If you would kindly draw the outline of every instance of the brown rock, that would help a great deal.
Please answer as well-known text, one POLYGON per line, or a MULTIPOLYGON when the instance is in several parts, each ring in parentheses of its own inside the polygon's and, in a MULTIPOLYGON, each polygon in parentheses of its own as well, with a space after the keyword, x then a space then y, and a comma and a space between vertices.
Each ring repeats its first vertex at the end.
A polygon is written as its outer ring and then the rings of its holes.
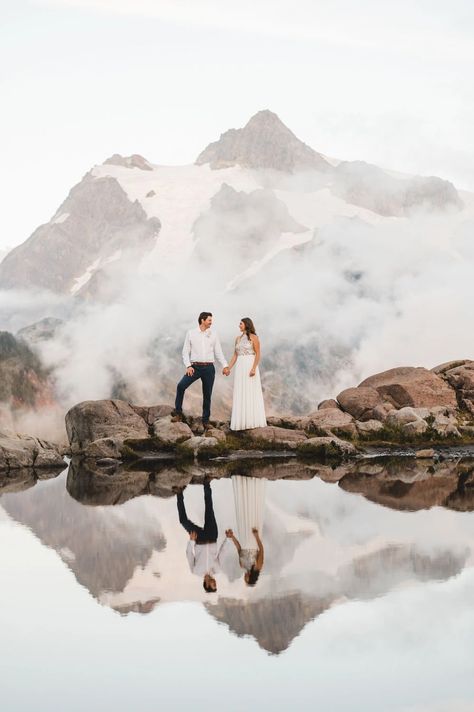
POLYGON ((373 419, 365 421, 356 421, 355 425, 356 425, 358 432, 365 435, 367 434, 374 433, 374 434, 383 429, 384 425, 378 420, 373 419))
POLYGON ((361 387, 345 389, 336 397, 342 409, 356 418, 361 421, 373 419, 374 409, 383 402, 377 390, 372 387, 361 387))
POLYGON ((308 431, 315 430, 318 432, 323 432, 347 435, 348 436, 354 436, 357 432, 353 417, 339 408, 328 408, 312 413, 307 417, 305 427, 308 431))
POLYGON ((430 448, 431 449, 423 449, 416 451, 415 456, 418 459, 431 459, 434 457, 435 453, 434 449, 430 448))
POLYGON ((272 443, 276 445, 283 445, 291 449, 295 449, 297 444, 307 439, 305 433, 299 430, 291 430, 286 428, 282 428, 274 426, 267 426, 260 428, 256 428, 246 431, 245 434, 251 439, 255 441, 263 441, 267 443, 272 443))
POLYGON ((457 403, 455 391, 437 374, 422 367, 397 367, 372 376, 364 380, 358 387, 369 387, 375 389, 384 401, 391 401, 396 408, 401 408, 405 406, 422 407, 428 407, 440 405, 456 407, 457 403))

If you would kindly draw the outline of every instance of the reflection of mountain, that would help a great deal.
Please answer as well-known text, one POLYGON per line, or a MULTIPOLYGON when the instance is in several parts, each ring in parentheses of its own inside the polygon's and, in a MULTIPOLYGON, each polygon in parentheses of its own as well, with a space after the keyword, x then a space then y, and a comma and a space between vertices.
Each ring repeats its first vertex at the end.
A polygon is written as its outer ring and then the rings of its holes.
POLYGON ((42 543, 56 550, 78 580, 97 598, 102 591, 121 591, 131 577, 136 567, 146 565, 154 549, 163 549, 165 542, 158 522, 141 508, 135 517, 132 505, 126 513, 122 509, 111 507, 89 507, 79 504, 69 496, 65 488, 65 476, 60 477, 19 494, 7 494, 2 497, 1 504, 11 517, 30 528, 42 543))
POLYGON ((236 599, 220 599, 217 604, 206 604, 207 611, 218 621, 227 625, 231 631, 240 637, 248 635, 254 637, 260 647, 274 654, 279 654, 288 648, 294 638, 298 636, 308 622, 324 611, 329 606, 329 601, 306 598, 299 593, 291 593, 285 596, 263 599, 244 603, 236 599))
MULTIPOLYGON (((377 509, 360 497, 351 497, 340 488, 316 478, 302 482, 268 481, 262 537, 266 557, 259 581, 253 589, 245 585, 235 550, 230 547, 231 565, 218 574, 218 593, 210 596, 203 591, 201 578, 190 572, 186 559, 187 534, 180 525, 172 488, 192 477, 197 483, 209 469, 188 465, 181 470, 165 465, 163 470, 153 473, 126 471, 113 474, 72 467, 67 479, 68 489, 86 505, 74 500, 66 490, 66 475, 35 484, 25 471, 6 483, 0 503, 12 518, 30 528, 44 545, 54 548, 76 578, 102 603, 125 615, 132 612, 148 613, 159 603, 190 601, 202 602, 209 614, 239 636, 252 636, 263 649, 275 654, 284 651, 309 622, 337 603, 349 600, 370 600, 413 582, 444 581, 459 573, 465 565, 474 535, 470 519, 445 510, 409 514, 377 509), (103 506, 104 502, 120 502, 119 506, 103 506)), ((424 472, 422 466, 383 465, 375 462, 355 464, 355 472, 342 478, 341 482, 383 484, 437 486, 448 474, 424 472)), ((236 526, 231 480, 221 479, 212 482, 214 505, 222 543, 226 526, 236 526)), ((451 488, 445 506, 461 508, 472 492, 472 474, 452 467, 451 488)), ((191 520, 201 522, 204 509, 202 484, 186 487, 186 507, 191 520)), ((269 466, 268 473, 295 476, 299 463, 269 466)))
POLYGON ((363 494, 368 500, 392 509, 414 511, 439 506, 465 511, 474 510, 474 501, 472 480, 473 464, 458 465, 454 463, 442 463, 435 466, 420 465, 413 461, 407 463, 401 468, 399 463, 372 465, 372 472, 370 465, 355 466, 354 471, 347 474, 339 480, 339 486, 346 491, 363 494))
MULTIPOLYGON (((464 566, 465 556, 456 556, 447 550, 430 555, 417 551, 414 546, 390 545, 378 551, 357 558, 339 569, 334 577, 314 570, 310 573, 312 594, 308 592, 308 582, 306 573, 306 593, 295 591, 275 597, 271 596, 251 601, 223 598, 216 604, 206 604, 206 608, 213 617, 239 636, 251 636, 268 652, 277 654, 287 649, 294 638, 298 636, 307 624, 339 600, 354 599, 370 599, 387 593, 394 588, 408 581, 445 580, 459 573, 464 566)), ((298 585, 298 580, 294 578, 287 583, 295 589, 298 585)))

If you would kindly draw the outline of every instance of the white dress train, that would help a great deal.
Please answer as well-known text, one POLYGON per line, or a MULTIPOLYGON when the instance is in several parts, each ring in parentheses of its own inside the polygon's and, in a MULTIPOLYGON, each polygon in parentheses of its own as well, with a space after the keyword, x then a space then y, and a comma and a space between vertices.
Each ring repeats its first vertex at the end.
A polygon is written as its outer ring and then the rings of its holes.
POLYGON ((264 516, 266 484, 266 479, 236 475, 232 476, 235 510, 238 538, 241 548, 239 562, 243 568, 249 571, 256 560, 258 549, 256 539, 252 531, 253 527, 258 529, 261 538, 264 516))
POLYGON ((237 340, 236 346, 237 358, 234 369, 234 378, 233 399, 230 430, 243 430, 267 426, 259 368, 257 366, 255 376, 249 376, 255 357, 255 352, 251 340, 245 335, 237 340))

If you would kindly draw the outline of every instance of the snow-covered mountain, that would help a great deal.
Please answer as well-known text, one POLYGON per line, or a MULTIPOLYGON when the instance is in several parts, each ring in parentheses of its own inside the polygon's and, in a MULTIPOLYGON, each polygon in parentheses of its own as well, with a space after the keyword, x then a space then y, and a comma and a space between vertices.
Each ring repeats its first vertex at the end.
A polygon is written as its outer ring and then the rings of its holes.
POLYGON ((438 178, 402 177, 360 161, 351 162, 331 160, 304 144, 271 111, 260 111, 241 129, 231 129, 201 152, 194 165, 172 167, 155 165, 139 155, 124 157, 117 154, 96 166, 74 187, 48 223, 39 227, 24 243, 11 251, 0 265, 0 288, 46 288, 58 293, 98 297, 102 282, 113 280, 125 269, 138 268, 148 273, 163 273, 170 265, 187 259, 195 247, 200 256, 225 253, 225 276, 219 261, 215 266, 226 286, 235 286, 256 261, 261 267, 278 252, 310 240, 316 230, 341 218, 358 218, 370 226, 392 218, 402 218, 420 208, 461 210, 462 202, 453 184, 438 178))

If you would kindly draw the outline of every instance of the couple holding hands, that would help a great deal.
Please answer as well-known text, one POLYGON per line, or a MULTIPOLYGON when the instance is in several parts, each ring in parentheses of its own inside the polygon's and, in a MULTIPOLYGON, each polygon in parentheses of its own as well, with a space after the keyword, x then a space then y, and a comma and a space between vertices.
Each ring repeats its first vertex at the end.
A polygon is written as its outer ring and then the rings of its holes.
POLYGON ((214 360, 217 359, 222 366, 222 373, 227 377, 235 367, 232 410, 230 424, 231 430, 243 430, 266 426, 265 408, 258 365, 260 360, 260 343, 252 320, 247 317, 240 320, 239 327, 240 333, 235 340, 234 352, 229 364, 225 359, 217 333, 211 330, 213 317, 211 312, 201 312, 198 318, 198 327, 187 332, 182 353, 186 373, 177 385, 174 420, 184 420, 182 408, 185 390, 196 381, 201 379, 203 399, 202 421, 205 429, 209 428, 212 391, 215 378, 214 360))

